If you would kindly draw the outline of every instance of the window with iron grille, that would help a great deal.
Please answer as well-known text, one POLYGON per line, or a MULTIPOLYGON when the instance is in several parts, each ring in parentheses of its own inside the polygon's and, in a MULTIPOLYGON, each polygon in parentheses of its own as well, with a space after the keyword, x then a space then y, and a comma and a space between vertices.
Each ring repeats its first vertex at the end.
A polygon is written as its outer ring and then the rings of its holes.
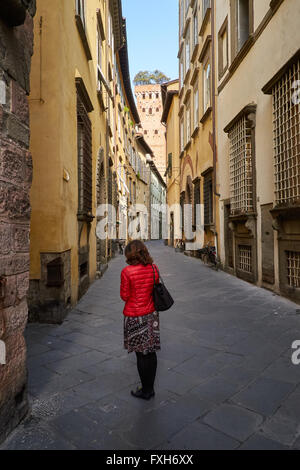
POLYGON ((274 140, 275 174, 275 199, 277 205, 300 203, 300 105, 295 102, 295 84, 300 83, 300 58, 298 60, 275 85, 272 90, 273 98, 273 118, 274 140))
POLYGON ((239 268, 240 270, 248 273, 252 273, 252 253, 251 246, 245 245, 240 245, 238 246, 239 252, 239 268))
POLYGON ((199 221, 198 222, 197 217, 199 212, 199 206, 197 210, 197 205, 200 206, 201 199, 200 194, 200 179, 194 183, 194 196, 193 201, 194 199, 193 216, 193 225, 199 225, 199 221))
POLYGON ((207 225, 211 225, 213 222, 213 187, 212 172, 204 177, 204 224, 207 225))
POLYGON ((290 251, 286 251, 287 271, 287 277, 288 285, 291 287, 300 288, 300 252, 290 251))
POLYGON ((233 215, 243 213, 248 213, 253 211, 253 180, 252 157, 252 137, 251 124, 244 115, 233 127, 229 133, 230 145, 230 184, 231 214, 233 215))
POLYGON ((77 129, 78 151, 78 180, 79 202, 79 214, 87 214, 92 212, 92 133, 91 122, 85 107, 79 96, 77 94, 77 129))
POLYGON ((59 287, 64 283, 63 264, 62 260, 59 256, 59 258, 53 260, 47 264, 47 286, 50 287, 59 287))

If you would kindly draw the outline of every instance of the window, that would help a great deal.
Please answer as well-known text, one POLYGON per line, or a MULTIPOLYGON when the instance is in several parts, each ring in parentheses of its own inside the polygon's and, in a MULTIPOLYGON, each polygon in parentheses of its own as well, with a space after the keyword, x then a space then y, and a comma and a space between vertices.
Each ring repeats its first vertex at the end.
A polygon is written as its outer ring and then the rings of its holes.
POLYGON ((149 108, 149 115, 152 115, 152 108, 149 108))
POLYGON ((238 0, 237 5, 237 35, 238 35, 237 39, 238 51, 239 51, 247 40, 249 36, 250 30, 250 17, 249 15, 250 11, 249 4, 249 0, 238 0))
POLYGON ((85 0, 76 0, 76 11, 77 15, 79 15, 82 21, 82 23, 85 29, 85 0))
POLYGON ((186 142, 188 143, 190 141, 191 137, 191 111, 190 104, 187 105, 186 114, 186 142))
POLYGON ((185 17, 187 17, 190 4, 190 0, 185 0, 186 4, 185 17))
POLYGON ((110 12, 108 14, 108 45, 111 46, 112 46, 112 18, 110 12))
POLYGON ((152 93, 149 93, 149 99, 152 99, 152 93))
POLYGON ((199 92, 198 87, 194 89, 194 103, 193 107, 194 111, 194 120, 193 118, 194 130, 195 130, 198 125, 199 115, 199 92))
POLYGON ((172 175, 172 153, 169 153, 168 156, 168 168, 167 166, 168 176, 171 177, 172 175))
POLYGON ((296 288, 300 288, 300 252, 292 251, 286 251, 287 272, 287 276, 288 286, 296 288))
POLYGON ((145 108, 142 108, 142 112, 145 112, 146 111, 145 108))
POLYGON ((185 64, 186 68, 185 73, 190 67, 190 28, 188 28, 187 35, 186 34, 185 52, 185 64))
POLYGON ((194 199, 194 205, 193 210, 194 208, 193 215, 193 225, 196 226, 197 222, 200 223, 200 220, 196 220, 199 219, 199 210, 200 208, 196 206, 199 206, 201 201, 200 192, 200 179, 198 179, 194 184, 194 196, 193 201, 194 199))
POLYGON ((159 99, 159 93, 156 93, 156 99, 159 99))
POLYGON ((143 99, 145 99, 145 93, 143 93, 142 96, 143 99))
POLYGON ((252 273, 252 251, 251 246, 245 245, 240 245, 238 246, 239 254, 239 268, 240 270, 248 273, 252 273))
POLYGON ((183 86, 184 76, 184 64, 183 53, 180 58, 180 88, 184 87, 183 86))
POLYGON ((197 6, 196 6, 193 17, 193 47, 195 47, 198 43, 198 13, 197 6))
POLYGON ((85 215, 92 212, 92 126, 86 108, 79 95, 77 93, 77 136, 78 158, 78 212, 85 215))
POLYGON ((275 169, 275 200, 277 205, 300 203, 300 126, 300 106, 293 102, 293 97, 296 91, 295 84, 300 83, 300 59, 298 59, 287 71, 283 77, 275 84, 272 90, 273 98, 273 122, 275 169))
POLYGON ((184 220, 185 216, 184 212, 185 198, 185 192, 181 193, 180 198, 181 214, 180 227, 183 232, 184 229, 184 220))
POLYGON ((144 130, 144 135, 147 135, 147 130, 144 130))
POLYGON ((210 172, 210 173, 204 176, 204 224, 207 225, 211 225, 213 222, 213 187, 212 172, 210 172))
POLYGON ((183 33, 184 23, 184 4, 185 0, 181 0, 180 7, 180 35, 181 37, 183 33))
POLYGON ((156 111, 157 112, 159 112, 159 108, 157 106, 156 111))
POLYGON ((157 135, 158 134, 158 130, 155 130, 155 134, 157 135))
POLYGON ((120 141, 121 139, 121 120, 120 113, 118 113, 118 135, 120 141))
POLYGON ((207 110, 207 109, 211 107, 211 67, 209 62, 208 60, 205 66, 204 65, 203 78, 203 89, 204 109, 204 114, 207 110))
POLYGON ((99 26, 98 25, 97 32, 97 59, 99 68, 102 69, 102 39, 99 26))
POLYGON ((202 0, 203 14, 203 18, 205 17, 207 10, 207 9, 211 7, 211 3, 210 0, 202 0))
POLYGON ((180 125, 180 149, 182 153, 184 149, 184 122, 183 118, 181 118, 180 125))
POLYGON ((228 67, 228 20, 227 17, 218 34, 218 56, 219 76, 219 80, 223 76, 228 67))
POLYGON ((247 213, 253 211, 253 182, 252 159, 252 149, 251 126, 251 122, 246 119, 244 115, 233 127, 229 133, 230 145, 230 187, 231 209, 231 214, 247 213))
POLYGON ((63 285, 64 283, 64 272, 63 274, 64 269, 63 262, 61 258, 60 257, 53 260, 47 264, 47 286, 50 287, 59 287, 63 285))
POLYGON ((137 183, 133 182, 133 198, 134 204, 136 201, 136 184, 137 183))

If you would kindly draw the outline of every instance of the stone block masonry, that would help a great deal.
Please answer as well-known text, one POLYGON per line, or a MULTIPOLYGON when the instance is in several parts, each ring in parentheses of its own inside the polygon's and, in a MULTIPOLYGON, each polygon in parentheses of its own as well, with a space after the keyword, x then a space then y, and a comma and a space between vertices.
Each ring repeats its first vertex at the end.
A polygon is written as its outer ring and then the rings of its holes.
POLYGON ((27 387, 26 349, 23 333, 27 322, 28 312, 26 296, 29 284, 29 239, 30 205, 29 193, 32 179, 32 163, 29 147, 30 134, 29 125, 29 110, 28 103, 30 67, 33 50, 33 16, 35 12, 35 0, 6 0, 1 4, 0 19, 0 339, 5 356, 0 362, 0 442, 6 438, 9 433, 28 412, 27 387))

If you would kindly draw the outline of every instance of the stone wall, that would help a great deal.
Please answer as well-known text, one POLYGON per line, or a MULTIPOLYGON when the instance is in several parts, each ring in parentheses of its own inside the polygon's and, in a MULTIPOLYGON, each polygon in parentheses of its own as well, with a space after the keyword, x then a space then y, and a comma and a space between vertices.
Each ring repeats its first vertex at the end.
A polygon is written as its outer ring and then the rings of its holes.
POLYGON ((3 0, 1 4, 0 17, 0 340, 1 344, 0 367, 0 443, 26 414, 28 409, 26 389, 27 376, 26 367, 26 348, 23 334, 28 315, 26 295, 29 283, 29 234, 30 208, 29 193, 32 176, 32 163, 29 151, 29 113, 27 97, 29 90, 29 80, 31 57, 33 50, 33 16, 35 12, 35 0, 3 0))

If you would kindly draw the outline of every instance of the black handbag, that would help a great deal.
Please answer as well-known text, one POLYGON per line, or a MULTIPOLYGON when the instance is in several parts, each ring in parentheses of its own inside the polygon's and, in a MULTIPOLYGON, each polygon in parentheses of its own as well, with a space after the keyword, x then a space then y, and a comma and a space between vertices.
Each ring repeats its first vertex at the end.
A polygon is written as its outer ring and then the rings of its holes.
POLYGON ((154 276, 154 280, 153 295, 154 303, 156 311, 160 312, 161 311, 165 311, 171 308, 171 307, 174 303, 174 301, 172 297, 168 291, 161 277, 158 269, 157 269, 159 277, 159 283, 156 284, 155 279, 155 270, 153 264, 152 267, 154 276))

